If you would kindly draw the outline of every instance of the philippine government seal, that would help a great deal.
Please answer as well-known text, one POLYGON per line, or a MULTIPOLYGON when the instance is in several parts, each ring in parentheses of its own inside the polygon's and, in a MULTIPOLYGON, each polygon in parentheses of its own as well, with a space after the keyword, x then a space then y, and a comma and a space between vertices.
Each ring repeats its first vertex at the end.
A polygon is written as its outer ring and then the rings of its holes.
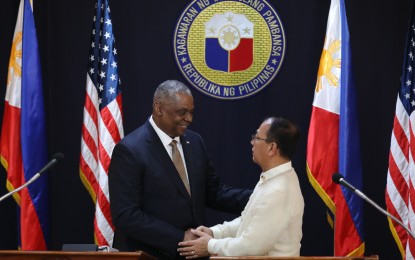
POLYGON ((174 49, 176 62, 181 72, 190 84, 199 91, 211 97, 227 100, 239 99, 253 95, 266 87, 275 77, 279 71, 284 58, 286 41, 283 26, 280 18, 274 8, 265 0, 192 0, 181 14, 176 26, 174 36, 174 49))

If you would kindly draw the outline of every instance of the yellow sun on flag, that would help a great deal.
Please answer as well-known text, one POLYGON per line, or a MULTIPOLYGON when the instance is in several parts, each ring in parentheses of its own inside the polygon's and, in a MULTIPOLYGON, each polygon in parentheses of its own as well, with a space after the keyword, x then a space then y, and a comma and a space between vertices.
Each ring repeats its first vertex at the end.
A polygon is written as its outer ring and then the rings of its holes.
POLYGON ((332 71, 333 68, 341 68, 341 59, 337 59, 333 56, 340 50, 341 44, 341 40, 335 40, 330 43, 328 49, 323 49, 318 72, 318 78, 316 86, 316 92, 319 92, 323 87, 323 83, 322 81, 324 76, 326 78, 330 86, 335 87, 339 87, 339 79, 332 71))
POLYGON ((23 32, 19 32, 13 41, 11 50, 11 54, 9 62, 9 71, 7 81, 7 85, 9 85, 12 79, 14 73, 15 76, 21 77, 21 66, 22 50, 17 48, 19 45, 21 49, 22 33, 23 32))

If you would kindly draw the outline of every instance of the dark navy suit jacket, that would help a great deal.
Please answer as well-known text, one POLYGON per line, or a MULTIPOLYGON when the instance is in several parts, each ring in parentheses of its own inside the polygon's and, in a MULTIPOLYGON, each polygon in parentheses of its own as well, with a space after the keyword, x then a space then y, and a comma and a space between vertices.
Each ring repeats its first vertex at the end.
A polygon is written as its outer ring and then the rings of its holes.
POLYGON ((113 247, 122 251, 130 251, 143 250, 161 259, 169 259, 179 258, 177 252, 178 243, 183 240, 185 230, 205 224, 205 206, 215 209, 238 214, 242 211, 246 204, 252 191, 237 189, 225 186, 221 183, 208 156, 203 140, 197 133, 187 130, 184 135, 180 137, 185 158, 191 191, 191 197, 187 192, 183 183, 171 159, 151 124, 147 122, 124 138, 115 146, 109 170, 109 181, 110 203, 112 219, 115 226, 115 233, 113 247))

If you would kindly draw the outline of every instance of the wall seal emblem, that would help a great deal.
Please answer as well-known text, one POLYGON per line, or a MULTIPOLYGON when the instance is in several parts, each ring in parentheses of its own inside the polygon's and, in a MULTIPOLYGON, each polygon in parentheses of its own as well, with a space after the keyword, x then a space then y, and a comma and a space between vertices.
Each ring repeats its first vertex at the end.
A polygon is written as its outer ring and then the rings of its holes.
POLYGON ((266 87, 275 77, 279 71, 285 55, 286 43, 284 31, 280 17, 272 6, 265 0, 192 0, 182 13, 175 28, 174 37, 174 52, 176 62, 181 72, 188 82, 197 90, 209 96, 220 99, 229 100, 239 99, 253 95, 266 87))

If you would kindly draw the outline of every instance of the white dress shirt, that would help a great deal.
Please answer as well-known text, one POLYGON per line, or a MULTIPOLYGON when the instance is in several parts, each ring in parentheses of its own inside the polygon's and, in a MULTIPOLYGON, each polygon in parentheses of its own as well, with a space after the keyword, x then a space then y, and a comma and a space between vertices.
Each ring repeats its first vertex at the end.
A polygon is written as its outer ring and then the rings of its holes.
POLYGON ((213 255, 216 254, 222 256, 242 256, 246 255, 269 256, 299 256, 301 244, 302 232, 302 221, 304 209, 304 202, 297 175, 291 165, 291 161, 271 169, 261 174, 260 179, 255 188, 241 216, 231 221, 211 227, 215 237, 208 242, 208 252, 213 255))
POLYGON ((189 180, 188 176, 186 163, 183 150, 182 145, 180 141, 180 137, 176 137, 173 139, 163 131, 156 125, 152 117, 153 116, 150 116, 149 121, 152 126, 156 132, 166 150, 170 157, 171 159, 172 157, 172 146, 170 146, 171 141, 176 139, 177 143, 177 147, 180 153, 184 166, 186 173, 187 180, 189 180))

